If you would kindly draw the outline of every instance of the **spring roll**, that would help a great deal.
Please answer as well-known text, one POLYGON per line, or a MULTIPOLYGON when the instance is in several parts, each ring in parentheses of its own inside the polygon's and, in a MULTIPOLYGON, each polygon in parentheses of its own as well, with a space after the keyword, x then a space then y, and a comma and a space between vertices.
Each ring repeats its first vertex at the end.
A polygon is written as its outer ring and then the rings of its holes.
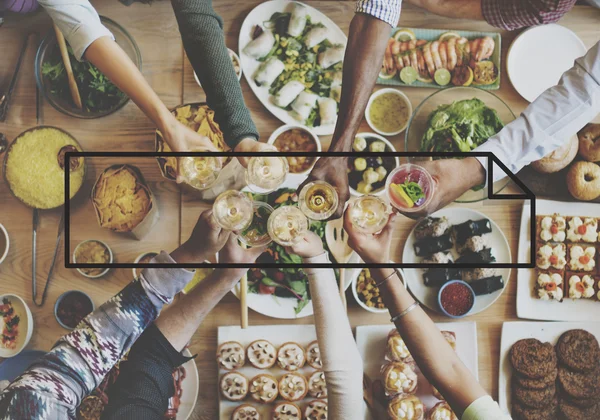
POLYGON ((340 71, 337 71, 333 74, 331 86, 341 86, 342 84, 343 77, 343 73, 340 69, 340 71))
POLYGON ((275 43, 275 38, 272 32, 268 30, 263 30, 263 32, 257 37, 249 42, 244 49, 244 53, 256 59, 262 58, 268 55, 275 43))
POLYGON ((341 86, 337 85, 339 86, 332 86, 330 90, 330 94, 329 97, 333 99, 338 103, 340 102, 341 96, 341 86))
POLYGON ((319 54, 318 59, 318 64, 322 67, 320 68, 326 69, 330 67, 343 60, 345 48, 344 46, 334 46, 328 48, 323 52, 319 54))
POLYGON ((288 81, 275 95, 273 101, 275 105, 285 109, 295 98, 305 89, 305 85, 298 81, 288 81))
POLYGON ((284 70, 285 66, 284 63, 275 57, 271 57, 261 64, 254 75, 254 79, 258 86, 270 86, 284 70))
POLYGON ((301 36, 306 26, 308 13, 308 9, 304 4, 294 2, 292 10, 287 32, 290 36, 295 37, 301 36))
POLYGON ((309 116, 312 110, 316 105, 317 99, 320 97, 316 94, 311 92, 302 91, 298 96, 293 102, 291 107, 295 111, 294 115, 296 119, 304 123, 309 116))
POLYGON ((318 101, 319 106, 319 110, 321 121, 321 125, 326 125, 335 124, 337 119, 337 103, 334 99, 328 98, 320 98, 318 101))
POLYGON ((328 29, 323 26, 314 26, 306 35, 305 40, 305 44, 307 48, 311 49, 327 39, 328 29))

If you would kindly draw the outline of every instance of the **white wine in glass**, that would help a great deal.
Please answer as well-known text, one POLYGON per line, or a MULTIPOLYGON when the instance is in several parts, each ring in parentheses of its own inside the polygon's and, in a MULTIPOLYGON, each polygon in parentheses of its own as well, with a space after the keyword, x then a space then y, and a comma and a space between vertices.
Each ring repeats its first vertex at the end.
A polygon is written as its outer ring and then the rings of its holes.
POLYGON ((203 190, 215 183, 222 168, 222 164, 220 158, 209 156, 187 156, 179 158, 179 167, 181 175, 184 177, 186 183, 195 188, 201 190, 203 190))
POLYGON ((246 182, 248 186, 253 192, 266 193, 274 191, 284 182, 289 171, 289 165, 286 157, 266 156, 254 157, 249 159, 246 174, 246 182))
POLYGON ((251 223, 247 228, 240 232, 239 239, 242 243, 249 247, 256 247, 268 245, 272 240, 270 236, 269 236, 267 224, 270 216, 274 210, 270 205, 265 202, 259 201, 253 201, 253 218, 251 223))
POLYGON ((334 214, 338 206, 339 198, 336 189, 326 182, 320 181, 316 181, 306 184, 302 189, 299 196, 299 206, 303 213, 309 218, 313 220, 326 220, 334 214))
POLYGON ((305 215, 296 206, 282 206, 275 210, 268 219, 268 231, 271 238, 280 245, 285 246, 289 246, 298 242, 305 234, 308 230, 308 221, 305 215))
POLYGON ((360 197, 352 203, 349 214, 351 222, 356 228, 365 233, 373 234, 381 231, 386 224, 389 218, 390 208, 388 204, 378 197, 371 195, 365 195, 360 197))
POLYGON ((253 217, 253 201, 245 194, 239 191, 231 190, 227 190, 219 195, 216 199, 213 205, 213 216, 218 225, 225 230, 236 231, 241 231, 245 229, 251 224, 253 217))

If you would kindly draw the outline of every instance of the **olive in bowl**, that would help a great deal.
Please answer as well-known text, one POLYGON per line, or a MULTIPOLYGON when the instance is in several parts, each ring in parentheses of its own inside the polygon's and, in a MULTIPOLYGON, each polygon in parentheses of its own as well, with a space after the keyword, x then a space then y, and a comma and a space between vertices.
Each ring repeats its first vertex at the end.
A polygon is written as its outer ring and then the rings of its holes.
MULTIPOLYGON (((385 193, 385 184, 389 173, 400 164, 397 156, 376 155, 378 156, 360 156, 348 158, 348 179, 351 194, 357 196, 366 194, 381 195, 385 193)), ((368 152, 377 153, 394 152, 395 150, 392 144, 385 138, 376 134, 368 133, 358 133, 355 138, 351 149, 356 152, 368 152)))

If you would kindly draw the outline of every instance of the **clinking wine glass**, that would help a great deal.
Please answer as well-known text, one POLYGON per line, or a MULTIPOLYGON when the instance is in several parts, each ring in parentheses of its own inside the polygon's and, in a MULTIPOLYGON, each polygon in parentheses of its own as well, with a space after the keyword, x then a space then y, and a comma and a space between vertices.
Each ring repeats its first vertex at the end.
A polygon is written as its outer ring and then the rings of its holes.
POLYGON ((282 246, 291 246, 298 242, 306 233, 309 227, 308 220, 301 210, 297 207, 293 206, 283 206, 273 211, 268 220, 268 228, 269 236, 277 243, 282 246))
POLYGON ((253 207, 253 201, 245 194, 239 191, 233 190, 227 190, 219 195, 215 200, 213 207, 213 216, 217 224, 223 229, 233 231, 242 231, 250 226, 252 221, 254 212, 253 207))
POLYGON ((352 203, 350 210, 350 218, 352 225, 364 233, 373 234, 381 231, 385 226, 389 218, 390 208, 388 204, 379 197, 371 195, 365 195, 360 197, 352 203))
POLYGON ((313 220, 326 220, 334 214, 338 206, 339 201, 339 197, 335 188, 328 183, 323 181, 314 181, 305 185, 300 192, 299 199, 299 206, 302 212, 309 218, 313 220))
POLYGON ((215 183, 222 168, 222 164, 221 159, 213 156, 187 156, 179 158, 179 170, 186 183, 199 190, 203 190, 208 188, 215 183))
POLYGON ((251 191, 258 193, 266 193, 274 191, 284 182, 289 171, 289 166, 287 158, 275 156, 261 156, 249 158, 248 165, 246 172, 246 182, 251 191))

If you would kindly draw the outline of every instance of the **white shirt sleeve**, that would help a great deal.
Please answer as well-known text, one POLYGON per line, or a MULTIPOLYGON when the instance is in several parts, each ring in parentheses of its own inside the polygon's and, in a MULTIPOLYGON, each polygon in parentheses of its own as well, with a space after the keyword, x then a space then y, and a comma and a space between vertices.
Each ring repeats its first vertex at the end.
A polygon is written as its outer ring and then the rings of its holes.
MULTIPOLYGON (((348 318, 341 301, 333 269, 308 269, 304 269, 308 276, 314 312, 315 323, 318 342, 323 364, 328 395, 328 411, 330 419, 357 419, 364 412, 363 391, 362 387, 363 375, 363 363, 355 343, 348 318)), ((326 252, 316 257, 304 259, 305 263, 330 263, 326 252)))
MULTIPOLYGON (((561 76, 559 84, 546 90, 535 101, 531 103, 519 117, 504 127, 501 131, 473 150, 491 152, 515 174, 532 162, 540 159, 563 145, 600 112, 600 42, 597 42, 586 54, 575 61, 575 65, 561 76)), ((506 176, 503 170, 494 165, 492 178, 496 181, 506 176)), ((487 157, 477 158, 487 171, 487 157)))
POLYGON ((509 420, 512 418, 508 415, 503 413, 496 402, 488 395, 479 398, 469 405, 463 414, 461 420, 509 420))
POLYGON ((39 0, 39 4, 44 8, 61 31, 69 45, 70 45, 77 60, 81 60, 87 48, 97 39, 104 36, 114 38, 111 33, 101 22, 98 14, 91 4, 86 0, 39 0))
POLYGON ((395 28, 398 23, 401 12, 401 6, 402 0, 357 0, 356 5, 355 12, 369 15, 385 22, 395 28))

